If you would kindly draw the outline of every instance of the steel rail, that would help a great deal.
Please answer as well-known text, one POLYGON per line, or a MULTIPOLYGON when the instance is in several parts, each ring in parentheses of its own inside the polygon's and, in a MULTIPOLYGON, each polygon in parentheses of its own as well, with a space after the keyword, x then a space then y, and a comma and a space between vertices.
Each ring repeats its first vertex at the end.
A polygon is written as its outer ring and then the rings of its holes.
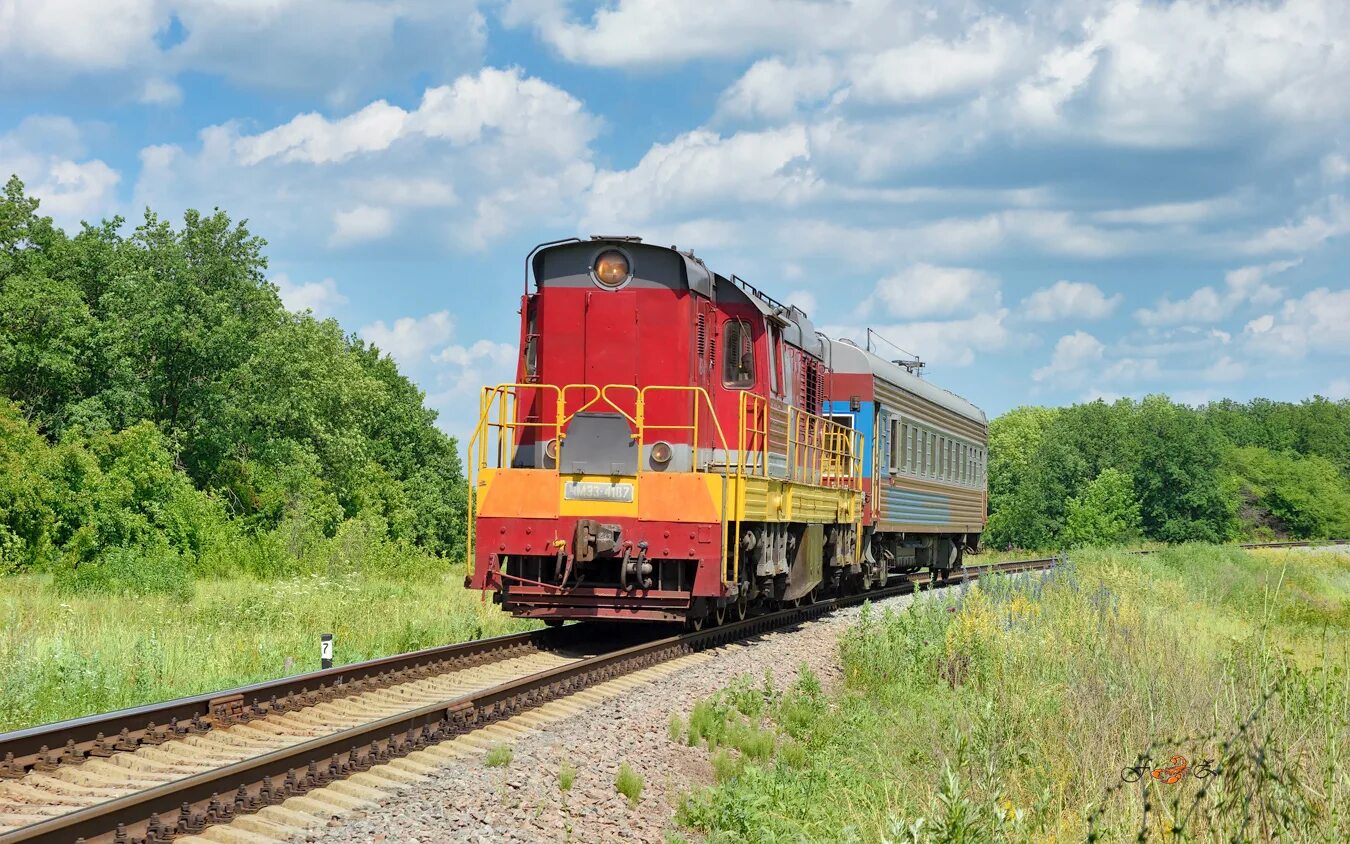
POLYGON ((400 677, 420 669, 457 670, 505 658, 519 651, 552 649, 576 643, 581 635, 569 628, 530 631, 453 644, 315 671, 244 686, 42 725, 0 734, 0 783, 36 767, 46 767, 80 759, 97 749, 132 750, 144 742, 203 732, 215 725, 236 723, 265 715, 371 690, 376 682, 399 682, 400 677))
POLYGON ((1055 557, 967 568, 953 573, 947 583, 929 585, 920 578, 906 576, 895 586, 769 613, 699 631, 660 638, 526 676, 486 689, 415 709, 135 793, 0 835, 0 844, 135 841, 163 842, 286 800, 343 777, 596 684, 681 655, 798 624, 845 606, 952 585, 994 572, 1011 573, 1052 567, 1055 557))

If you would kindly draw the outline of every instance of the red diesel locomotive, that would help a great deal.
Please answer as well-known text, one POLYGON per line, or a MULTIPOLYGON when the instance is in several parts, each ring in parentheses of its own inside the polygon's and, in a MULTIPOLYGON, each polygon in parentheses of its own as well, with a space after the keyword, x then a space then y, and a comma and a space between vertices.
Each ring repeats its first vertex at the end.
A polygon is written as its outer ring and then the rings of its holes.
POLYGON ((782 304, 736 277, 718 276, 691 252, 645 244, 635 237, 599 237, 541 244, 528 256, 516 382, 484 388, 479 421, 470 444, 469 588, 485 590, 516 616, 546 619, 623 619, 684 622, 693 628, 747 615, 753 606, 793 604, 830 592, 868 590, 897 574, 926 567, 941 575, 959 565, 965 552, 977 548, 986 513, 985 472, 986 418, 977 407, 913 374, 911 363, 890 362, 846 340, 833 340, 816 331, 802 309, 782 304))

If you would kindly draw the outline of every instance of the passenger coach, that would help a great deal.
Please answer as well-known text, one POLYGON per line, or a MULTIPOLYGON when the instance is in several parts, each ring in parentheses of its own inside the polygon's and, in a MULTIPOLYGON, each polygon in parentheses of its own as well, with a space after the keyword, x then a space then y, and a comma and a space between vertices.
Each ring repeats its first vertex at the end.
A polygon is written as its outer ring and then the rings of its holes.
POLYGON ((637 238, 604 237, 544 244, 530 253, 521 308, 520 357, 516 382, 484 388, 479 422, 470 444, 470 587, 489 591, 510 613, 552 621, 599 618, 685 622, 692 627, 743 617, 755 607, 812 601, 823 592, 866 591, 893 575, 924 567, 943 575, 977 546, 985 520, 985 416, 977 407, 847 340, 831 340, 815 330, 807 315, 736 278, 713 273, 692 252, 644 244, 637 238))

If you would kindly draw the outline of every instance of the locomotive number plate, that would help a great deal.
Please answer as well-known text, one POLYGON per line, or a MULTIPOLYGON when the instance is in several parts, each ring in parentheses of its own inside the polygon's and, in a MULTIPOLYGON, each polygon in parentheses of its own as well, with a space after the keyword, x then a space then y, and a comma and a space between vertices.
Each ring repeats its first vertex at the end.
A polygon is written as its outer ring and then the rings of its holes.
POLYGON ((569 500, 607 501, 615 502, 630 503, 634 501, 634 486, 630 483, 568 482, 564 486, 564 499, 569 500))

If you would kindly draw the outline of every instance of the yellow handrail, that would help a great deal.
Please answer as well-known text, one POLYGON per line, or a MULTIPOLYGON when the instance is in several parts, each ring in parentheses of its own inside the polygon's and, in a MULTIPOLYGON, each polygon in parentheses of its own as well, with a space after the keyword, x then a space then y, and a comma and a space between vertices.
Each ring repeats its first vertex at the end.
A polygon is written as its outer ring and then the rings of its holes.
MULTIPOLYGON (((650 385, 642 388, 625 384, 594 385, 582 384, 508 383, 482 389, 479 419, 469 442, 466 470, 468 486, 467 564, 470 575, 474 570, 474 516, 476 504, 476 477, 490 466, 489 439, 496 434, 495 469, 507 466, 518 443, 517 430, 530 428, 551 429, 561 447, 569 423, 579 414, 597 406, 606 406, 623 416, 633 427, 641 458, 650 431, 691 431, 691 472, 704 472, 710 467, 699 460, 701 417, 706 410, 715 432, 714 448, 720 446, 725 457, 721 467, 724 489, 722 560, 730 559, 729 583, 739 582, 741 505, 744 478, 769 477, 769 454, 781 454, 787 464, 785 480, 796 483, 862 490, 862 433, 786 403, 777 412, 768 399, 742 391, 738 405, 737 456, 733 464, 730 447, 708 391, 701 387, 682 385, 650 385), (685 392, 693 396, 692 419, 688 424, 654 423, 647 418, 647 399, 655 394, 685 392), (539 390, 546 397, 551 390, 554 409, 552 421, 521 419, 520 394, 521 390, 539 390), (772 418, 776 412, 786 414, 786 443, 774 443, 772 418), (634 415, 630 415, 620 404, 617 393, 633 391, 634 415), (568 397, 579 390, 584 403, 569 415, 566 409, 568 397), (734 476, 735 488, 728 488, 734 476)), ((858 519, 858 509, 851 505, 848 512, 854 522, 858 519)), ((542 418, 546 404, 538 408, 542 418)))

